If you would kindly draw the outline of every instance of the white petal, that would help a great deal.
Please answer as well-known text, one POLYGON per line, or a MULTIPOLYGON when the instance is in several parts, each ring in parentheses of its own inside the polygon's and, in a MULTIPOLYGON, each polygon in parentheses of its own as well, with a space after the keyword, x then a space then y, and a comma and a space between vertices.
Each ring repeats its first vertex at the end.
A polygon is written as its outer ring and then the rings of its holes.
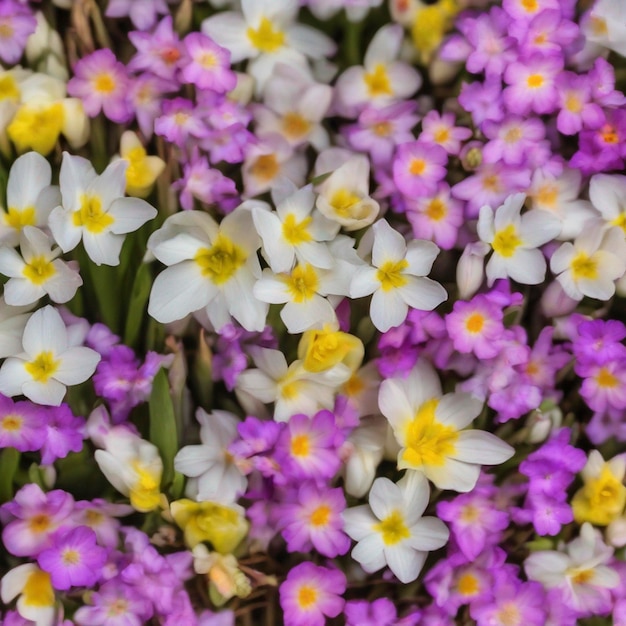
POLYGON ((349 508, 343 511, 342 516, 344 523, 344 531, 354 540, 359 541, 369 535, 373 534, 373 526, 379 522, 373 515, 368 505, 361 505, 349 508))
POLYGON ((86 347, 72 347, 65 351, 62 356, 61 362, 54 374, 54 377, 65 385, 69 386, 79 384, 87 380, 95 371, 97 365, 101 359, 100 354, 94 350, 86 347))
POLYGON ((546 265, 545 258, 540 250, 534 249, 533 250, 519 249, 507 265, 508 273, 512 279, 522 284, 533 285, 541 283, 545 279, 546 265))
POLYGON ((256 55, 257 52, 246 35, 247 26, 240 13, 229 11, 212 16, 203 21, 201 27, 202 32, 207 35, 219 45, 227 49, 231 52, 231 64, 237 63, 245 59, 256 55))
POLYGON ((105 231, 96 235, 84 229, 83 234, 83 243, 85 250, 92 261, 97 265, 103 265, 115 266, 119 264, 119 257, 124 240, 124 236, 105 231))
POLYGON ((27 381, 22 388, 23 394, 33 402, 44 405, 53 406, 60 406, 66 392, 66 387, 55 379, 51 378, 44 383, 32 380, 27 381))
POLYGON ((388 24, 377 31, 371 41, 364 56, 364 64, 367 69, 373 68, 376 64, 381 64, 385 65, 396 59, 399 53, 403 35, 403 28, 398 24, 388 24))
POLYGON ((415 309, 426 311, 431 311, 448 298, 447 293, 444 287, 438 283, 428 278, 423 277, 405 276, 407 280, 407 284, 400 287, 396 290, 401 299, 405 301, 410 306, 415 309))
POLYGON ((157 210, 144 200, 137 198, 128 198, 122 197, 113 201, 107 213, 116 219, 110 227, 111 232, 118 234, 130 233, 135 231, 148 221, 155 218, 157 214, 157 210))
POLYGON ((411 528, 411 538, 406 542, 412 547, 418 550, 425 551, 431 551, 436 550, 442 547, 447 543, 449 536, 449 531, 445 524, 439 519, 432 517, 427 517, 417 521, 411 528))
POLYGON ((403 236, 397 231, 391 227, 385 219, 381 219, 371 226, 374 233, 374 242, 372 252, 372 262, 374 266, 379 267, 387 261, 392 261, 396 262, 401 260, 405 257, 406 249, 406 242, 403 236))
POLYGON ((51 300, 56 303, 65 303, 72 299, 83 282, 79 274, 68 267, 64 262, 58 260, 53 262, 56 274, 45 283, 45 289, 49 295, 51 300))
POLYGON ((207 244, 189 233, 184 232, 178 234, 159 243, 153 247, 148 246, 156 258, 164 264, 168 266, 174 265, 182 261, 193 260, 200 248, 207 247, 207 244))
POLYGON ((83 233, 82 228, 74 226, 71 212, 65 210, 60 206, 54 209, 51 213, 48 220, 48 225, 56 242, 65 253, 74 249, 80 241, 83 233))
POLYGON ((480 473, 480 465, 468 464, 451 458, 447 458, 443 466, 429 466, 424 470, 428 478, 440 489, 450 489, 459 492, 468 492, 472 490, 476 484, 480 473))
POLYGON ((434 242, 415 240, 409 243, 406 255, 406 260, 409 265, 406 272, 418 276, 425 276, 430 272, 435 259, 439 253, 439 248, 434 242))
POLYGON ((373 533, 359 541, 350 554, 359 563, 365 572, 372 573, 381 569, 386 565, 386 560, 384 552, 382 539, 378 533, 373 533))
POLYGON ((68 211, 72 212, 80 209, 80 198, 85 192, 88 187, 97 179, 97 175, 91 163, 85 158, 78 156, 73 156, 64 151, 60 172, 60 187, 63 203, 63 208, 68 211))
POLYGON ((399 379, 388 379, 381 382, 378 398, 378 403, 380 411, 388 420, 395 432, 399 431, 404 424, 412 419, 417 408, 409 403, 404 387, 399 379))
POLYGON ((480 413, 484 404, 469 393, 451 393, 443 396, 440 400, 435 413, 437 421, 444 425, 453 427, 456 430, 461 430, 469 425, 480 413))
POLYGON ((372 296, 370 311, 371 320, 375 327, 381 332, 385 332, 392 328, 400 325, 406 319, 408 312, 408 305, 400 294, 398 289, 394 289, 386 292, 379 288, 372 296))
POLYGON ((43 189, 51 183, 51 167, 48 161, 41 155, 36 152, 29 152, 16 159, 11 168, 6 190, 8 207, 20 210, 36 205, 38 196, 43 189))
POLYGON ((126 181, 125 174, 128 167, 128 162, 124 159, 118 159, 109 164, 99 177, 93 180, 89 188, 89 194, 98 197, 100 200, 102 210, 106 212, 111 208, 113 202, 117 199, 123 199, 126 186, 126 181))
POLYGON ((26 324, 22 341, 24 350, 29 356, 34 358, 43 351, 52 351, 55 355, 63 353, 66 349, 68 344, 66 328, 59 313, 54 307, 48 305, 38 310, 31 317, 26 324))
POLYGON ((384 550, 387 563, 390 569, 399 580, 405 584, 416 580, 423 566, 428 553, 413 550, 407 547, 406 542, 401 543, 393 546, 386 546, 384 550))
POLYGON ((262 278, 257 281, 253 288, 253 293, 255 297, 264 302, 275 304, 280 304, 288 302, 291 297, 286 283, 266 269, 263 272, 262 278))
POLYGON ((459 433, 459 439, 454 443, 455 451, 452 457, 467 463, 474 463, 482 465, 497 465, 504 462, 513 456, 514 450, 511 446, 494 435, 485 431, 477 430, 469 430, 459 433))
POLYGON ((520 232, 521 237, 525 245, 533 248, 538 247, 558 237, 561 231, 561 222, 555 215, 550 212, 536 209, 528 212, 522 216, 520 232))
POLYGON ((207 452, 207 446, 203 445, 189 445, 183 447, 176 455, 174 459, 174 464, 175 470, 189 477, 197 477, 207 471, 214 462, 214 460, 207 452))
POLYGON ((387 478, 381 477, 375 480, 371 488, 369 495, 369 504, 374 514, 379 520, 383 520, 389 516, 393 511, 404 509, 404 502, 403 495, 398 486, 387 478))
POLYGON ((376 269, 368 266, 364 266, 356 269, 350 284, 350 298, 360 298, 374 293, 380 286, 380 282, 376 277, 377 273, 376 269))
POLYGON ((21 278, 24 276, 23 271, 26 265, 23 259, 15 249, 3 246, 0 246, 0 273, 8 277, 16 277, 21 278))
POLYGON ((260 332, 264 329, 268 310, 269 308, 268 304, 255 297, 253 293, 253 288, 256 281, 253 275, 248 269, 244 267, 237 271, 233 278, 224 285, 224 294, 229 304, 229 310, 231 314, 246 330, 260 332))
MULTIPOLYGON (((0 582, 0 598, 4 604, 8 604, 16 597, 21 594, 31 574, 39 569, 31 562, 16 566, 5 574, 0 582)), ((30 154, 37 154, 35 153, 27 153, 30 154)))
POLYGON ((336 322, 336 315, 333 308, 327 299, 316 294, 309 300, 303 303, 288 302, 281 311, 280 316, 286 326, 289 333, 294 334, 300 333, 315 327, 321 328, 324 324, 336 322))
POLYGON ((36 285, 29 280, 24 278, 12 278, 4 285, 4 294, 5 300, 9 305, 16 306, 26 305, 35 303, 46 294, 46 290, 40 285, 36 285))
POLYGON ((22 394, 22 386, 31 379, 31 377, 24 368, 25 361, 15 358, 7 358, 0 369, 0 393, 6 396, 11 397, 17 396, 22 394))

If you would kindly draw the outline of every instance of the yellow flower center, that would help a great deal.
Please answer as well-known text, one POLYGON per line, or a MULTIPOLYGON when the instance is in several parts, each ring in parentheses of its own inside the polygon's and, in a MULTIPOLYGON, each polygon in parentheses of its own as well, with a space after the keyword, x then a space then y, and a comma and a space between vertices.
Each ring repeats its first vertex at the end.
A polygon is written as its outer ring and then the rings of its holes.
POLYGON ((595 376, 595 379, 598 386, 602 388, 614 388, 618 386, 619 382, 616 376, 612 373, 605 367, 601 367, 595 376))
POLYGON ((571 260, 571 269, 572 275, 575 281, 585 279, 594 280, 598 278, 598 265, 595 259, 584 252, 580 252, 571 260))
POLYGON ((426 169, 426 160, 419 158, 414 158, 410 161, 409 170, 409 174, 416 176, 422 175, 426 169))
POLYGON ((0 20, 0 38, 4 39, 8 39, 12 38, 15 32, 13 26, 7 18, 3 18, 5 19, 0 20))
POLYGON ((459 577, 457 585, 457 589, 460 594, 464 596, 472 596, 478 593, 480 589, 480 585, 478 579, 473 574, 469 573, 465 573, 459 577))
POLYGON ((104 94, 109 94, 113 92, 116 88, 116 84, 114 78, 108 73, 101 73, 95 77, 92 82, 95 91, 104 94))
POLYGON ((109 617, 117 617, 122 615, 128 612, 129 605, 127 601, 119 598, 108 604, 107 615, 109 617))
POLYGON ((310 517, 310 522, 312 526, 318 527, 327 525, 329 521, 332 512, 330 506, 323 504, 325 505, 321 505, 314 510, 310 517))
POLYGON ((439 144, 442 144, 446 142, 450 139, 450 132, 448 128, 444 127, 438 129, 434 134, 434 141, 439 144))
POLYGON ((51 351, 41 351, 34 360, 26 363, 24 367, 31 377, 37 382, 45 383, 52 377, 59 367, 60 361, 56 359, 51 351))
POLYGON ((5 100, 11 100, 18 102, 20 98, 21 94, 16 82, 13 76, 9 74, 4 74, 6 75, 0 77, 0 101, 5 100))
POLYGON ((469 333, 474 334, 480 333, 484 326, 486 319, 481 313, 475 312, 469 315, 465 321, 465 325, 466 329, 469 333))
POLYGON ((298 604, 301 609, 308 609, 312 606, 317 602, 318 594, 317 590, 313 586, 304 585, 298 590, 297 600, 298 604))
POLYGON ((447 206, 445 202, 438 198, 433 198, 429 203, 426 208, 425 213, 429 219, 433 221, 438 222, 445 218, 447 214, 447 206))
POLYGON ((61 103, 55 103, 45 107, 22 105, 7 128, 7 134, 20 152, 32 149, 44 155, 48 154, 56 144, 64 124, 64 111, 61 103))
POLYGON ((114 218, 103 210, 101 200, 99 196, 83 194, 81 198, 80 210, 73 212, 72 219, 74 226, 84 228, 91 233, 95 234, 99 234, 106 230, 110 225, 114 223, 114 218))
POLYGON ((522 240, 518 237, 516 229, 513 224, 509 224, 504 228, 496 232, 492 244, 494 251, 498 254, 506 258, 512 257, 517 249, 522 244, 522 240))
POLYGON ((283 32, 274 28, 274 26, 268 18, 263 17, 257 29, 250 27, 247 30, 247 35, 253 46, 262 52, 269 53, 275 52, 284 45, 285 37, 283 32))
POLYGON ((52 262, 48 260, 45 256, 41 255, 31 259, 30 263, 26 264, 23 270, 23 275, 36 285, 41 285, 48 281, 51 277, 55 275, 56 271, 52 262))
POLYGON ((538 4, 537 0, 522 0, 521 5, 528 13, 536 12, 538 8, 538 4))
POLYGON ((391 87, 390 80, 386 69, 384 65, 379 63, 374 67, 373 71, 365 74, 364 79, 368 92, 369 96, 374 97, 393 94, 391 87))
POLYGON ((573 93, 569 93, 565 100, 565 108, 569 111, 575 113, 579 113, 582 109, 582 103, 580 99, 577 95, 573 93))
POLYGON ((505 134, 504 139, 506 142, 511 144, 515 143, 521 139, 523 135, 522 130, 518 127, 513 127, 508 130, 505 134))
POLYGON ((21 416, 14 414, 9 414, 0 418, 0 431, 11 432, 15 432, 21 430, 23 423, 23 419, 21 416))
POLYGON ((515 604, 511 601, 512 602, 505 602, 503 606, 497 613, 498 618, 503 626, 520 626, 520 620, 521 616, 519 610, 515 604))
POLYGON ((408 266, 408 262, 404 259, 397 261, 385 261, 378 269, 376 275, 377 280, 380 282, 383 291, 388 291, 399 288, 407 284, 408 280, 403 272, 408 266))
POLYGON ((285 281, 290 295, 293 301, 297 303, 302 303, 311 299, 316 293, 319 286, 319 282, 316 271, 309 263, 303 265, 299 264, 293 270, 290 276, 285 276, 285 281))
POLYGON ((10 206, 4 218, 7 225, 15 230, 20 231, 25 226, 33 226, 36 222, 36 214, 35 209, 32 205, 21 210, 10 206))
POLYGON ((199 250, 195 257, 195 261, 200 266, 201 272, 204 276, 210 279, 215 285, 221 285, 229 281, 245 262, 247 258, 245 252, 225 235, 219 234, 215 240, 211 248, 203 248, 199 250))
POLYGON ((612 144, 617 144, 619 141, 619 136, 616 129, 612 126, 606 125, 602 130, 600 134, 601 138, 605 143, 612 144))
POLYGON ((80 554, 77 550, 67 548, 61 551, 61 559, 64 565, 76 565, 80 563, 81 559, 80 554))
POLYGON ((382 521, 374 525, 374 530, 382 535, 382 538, 385 545, 390 546, 394 545, 410 537, 410 532, 405 523, 403 515, 400 511, 394 510, 382 521))
POLYGON ((463 505, 460 517, 463 522, 469 523, 474 522, 478 520, 480 516, 480 511, 477 507, 472 504, 468 504, 464 506, 463 505))
POLYGON ((316 329, 304 332, 298 351, 298 357, 303 359, 302 366, 309 372, 321 372, 329 369, 342 361, 352 369, 356 369, 360 364, 363 354, 363 345, 360 339, 350 334, 339 331, 333 331, 326 328, 322 330, 316 329))
POLYGON ((136 146, 123 155, 123 158, 129 162, 126 172, 126 188, 137 189, 148 187, 154 182, 154 176, 148 165, 145 149, 141 146, 136 146))
POLYGON ((139 461, 135 460, 130 464, 136 475, 135 484, 129 489, 129 494, 131 505, 137 510, 141 512, 147 512, 156 508, 160 502, 160 489, 161 473, 148 468, 139 461))
POLYGON ((45 532, 50 528, 51 524, 49 516, 45 514, 41 513, 34 516, 29 520, 28 526, 30 531, 37 534, 45 532))
POLYGON ((281 169, 275 154, 260 155, 251 167, 250 171, 252 175, 262 181, 266 181, 267 182, 273 180, 281 169))
POLYGON ((404 439, 405 448, 401 457, 406 467, 417 468, 424 466, 440 466, 444 465, 447 457, 455 452, 455 443, 458 438, 458 433, 454 428, 442 424, 436 420, 435 413, 440 400, 435 398, 423 403, 412 420, 405 426, 404 439))
POLYGON ((501 191, 501 186, 499 177, 495 174, 491 174, 486 176, 482 180, 483 188, 488 191, 496 193, 501 191))
POLYGON ((617 226, 623 230, 626 235, 626 212, 621 212, 616 218, 611 221, 611 225, 616 226, 617 226))
POLYGON ((545 82, 544 77, 540 74, 532 74, 527 77, 527 86, 532 89, 537 89, 541 87, 545 82))
POLYGON ((199 65, 206 69, 210 69, 214 68, 217 64, 217 60, 215 54, 205 51, 200 54, 196 60, 199 65))
POLYGON ((292 455, 296 457, 301 458, 308 456, 310 452, 310 441, 308 435, 302 434, 301 435, 297 435, 292 438, 290 447, 292 455))
POLYGON ((330 204, 334 209, 336 213, 343 217, 350 217, 353 208, 360 202, 361 198, 346 188, 340 188, 335 192, 330 200, 330 204))
POLYGON ((594 575, 593 569, 587 569, 579 570, 575 569, 569 571, 570 576, 573 583, 580 585, 586 584, 593 579, 594 575))
POLYGON ((282 123, 282 127, 286 136, 291 139, 297 139, 302 137, 310 131, 312 125, 306 119, 296 112, 288 112, 283 116, 282 123))
POLYGON ((554 185, 548 184, 544 184, 538 191, 535 195, 536 201, 545 207, 554 208, 558 198, 558 187, 554 185))
POLYGON ((286 217, 282 227, 283 233, 283 238, 290 244, 294 246, 310 241, 313 239, 308 230, 308 228, 312 221, 312 217, 307 217, 298 223, 296 217, 292 212, 286 217))
POLYGON ((373 126, 373 131, 377 136, 384 137, 388 135, 392 129, 392 125, 388 122, 379 122, 373 126))
POLYGON ((50 579, 50 575, 45 571, 37 570, 30 574, 22 591, 22 602, 26 605, 32 607, 46 607, 53 606, 55 601, 54 594, 50 579))
POLYGON ((608 34, 608 27, 605 19, 598 16, 592 15, 590 21, 590 27, 593 34, 597 36, 604 36, 608 34))

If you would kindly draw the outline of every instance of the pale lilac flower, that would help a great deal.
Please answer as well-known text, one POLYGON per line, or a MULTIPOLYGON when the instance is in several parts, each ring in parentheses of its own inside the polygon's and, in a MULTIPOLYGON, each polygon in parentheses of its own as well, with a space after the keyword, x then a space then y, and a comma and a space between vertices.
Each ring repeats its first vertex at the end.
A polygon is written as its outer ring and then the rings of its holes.
POLYGON ((508 165, 521 165, 529 161, 529 154, 542 144, 545 136, 545 125, 539 118, 527 118, 508 117, 498 123, 487 120, 481 127, 482 131, 489 140, 483 148, 483 158, 486 163, 496 163, 500 161, 508 165))
POLYGON ((184 82, 193 84, 200 89, 210 89, 219 93, 228 92, 236 86, 237 80, 235 73, 230 68, 230 52, 226 49, 219 46, 203 33, 194 32, 187 35, 184 40, 184 44, 189 60, 181 69, 181 75, 184 82))
POLYGON ((463 83, 458 98, 459 104, 467 111, 472 114, 472 119, 477 126, 481 126, 485 120, 491 120, 497 122, 502 120, 504 116, 504 111, 502 99, 502 87, 501 80, 495 78, 489 78, 483 83, 477 81, 469 83, 463 83))
POLYGON ((185 147, 190 139, 200 139, 208 136, 210 131, 203 117, 202 112, 192 101, 185 98, 178 97, 171 100, 164 101, 162 105, 162 114, 154 121, 154 132, 180 147, 185 147))
POLYGON ((39 450, 45 441, 45 431, 43 427, 46 423, 46 409, 29 402, 15 402, 0 393, 0 448, 11 447, 23 452, 39 450))
POLYGON ((441 146, 449 154, 455 155, 459 153, 462 142, 470 138, 472 134, 471 129, 461 126, 455 126, 455 117, 453 113, 446 113, 440 114, 436 109, 428 112, 422 121, 422 130, 418 138, 419 141, 432 143, 441 146))
POLYGON ((165 0, 109 0, 106 10, 105 15, 111 18, 118 18, 128 16, 137 29, 144 31, 151 29, 156 23, 159 14, 164 15, 168 14, 169 10, 165 0))
POLYGON ((85 526, 90 528, 95 532, 98 544, 104 546, 113 548, 117 547, 119 540, 119 531, 121 524, 116 518, 129 515, 135 511, 130 505, 112 503, 103 499, 97 498, 90 501, 84 500, 76 501, 74 511, 71 516, 76 525, 85 526))
POLYGON ((177 85, 147 73, 143 73, 132 80, 129 86, 127 97, 129 103, 136 117, 140 130, 148 139, 152 136, 154 129, 154 122, 161 113, 162 101, 165 94, 177 90, 177 85))
POLYGON ((393 163, 393 179, 399 190, 404 194, 408 196, 431 194, 435 192, 439 181, 446 176, 447 153, 442 147, 419 141, 402 144, 398 147, 393 163))
POLYGON ((561 109, 557 117, 557 128, 562 134, 573 135, 579 132, 584 127, 593 129, 602 126, 605 120, 605 114, 599 105, 591 101, 591 85, 588 77, 569 72, 564 72, 559 75, 556 83, 559 95, 559 105, 561 109))
POLYGON ((547 8, 535 14, 531 21, 523 20, 512 20, 509 31, 510 35, 517 40, 519 47, 518 56, 531 56, 535 51, 545 55, 551 53, 560 53, 568 46, 573 43, 580 34, 580 30, 577 24, 563 17, 561 10, 556 8, 552 9, 547 8))
POLYGON ((4 0, 0 5, 0 58, 6 65, 12 65, 18 62, 22 56, 28 38, 35 30, 37 22, 29 7, 14 0, 4 0))
POLYGON ((69 406, 65 403, 58 407, 50 407, 47 411, 47 425, 42 429, 45 434, 45 440, 41 450, 41 464, 50 465, 60 458, 64 458, 71 452, 80 452, 83 446, 85 422, 83 418, 75 416, 69 406))

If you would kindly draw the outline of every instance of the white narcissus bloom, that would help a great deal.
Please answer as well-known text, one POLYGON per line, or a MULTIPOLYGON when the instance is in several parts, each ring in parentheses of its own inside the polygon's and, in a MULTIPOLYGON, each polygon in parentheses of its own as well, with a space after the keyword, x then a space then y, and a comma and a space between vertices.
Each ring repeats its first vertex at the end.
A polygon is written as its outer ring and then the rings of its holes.
POLYGON ((73 267, 58 258, 62 251, 58 248, 52 248, 52 242, 44 232, 32 226, 25 226, 22 230, 20 241, 21 257, 14 248, 0 247, 0 274, 10 277, 4 288, 4 294, 7 304, 17 306, 32 304, 47 294, 54 303, 65 303, 72 299, 82 282, 75 263, 73 267))
POLYGON ((397 484, 383 477, 375 479, 369 494, 369 504, 350 508, 343 512, 345 533, 358 542, 350 554, 368 574, 375 572, 387 565, 397 578, 405 584, 416 580, 429 552, 445 546, 450 533, 442 521, 433 517, 421 517, 429 502, 430 490, 424 475, 414 472, 408 472, 397 484))
POLYGON ((604 221, 587 221, 586 229, 572 242, 564 242, 552 256, 550 262, 551 269, 567 295, 574 300, 580 300, 585 296, 602 300, 609 300, 615 294, 615 281, 623 276, 626 271, 626 244, 622 229, 616 226, 607 229, 604 221))
POLYGON ((219 225, 206 213, 199 211, 186 211, 170 216, 159 230, 155 231, 148 240, 148 248, 158 260, 168 266, 155 280, 151 292, 148 309, 149 314, 159 322, 167 323, 182 319, 189 314, 204 310, 214 328, 218 331, 234 318, 248 331, 260 331, 264 328, 268 305, 255 298, 252 293, 254 284, 262 272, 256 252, 261 242, 254 228, 249 209, 239 207, 225 217, 219 225))
POLYGON ((128 163, 124 160, 119 160, 109 165, 101 175, 97 175, 91 163, 84 158, 64 153, 60 173, 60 188, 62 199, 62 205, 55 208, 50 215, 49 226, 56 241, 64 252, 73 250, 82 239, 85 249, 91 260, 98 265, 119 265, 119 255, 126 234, 135 231, 148 221, 156 217, 157 211, 145 201, 138 198, 129 198, 124 196, 126 185, 125 173, 128 163))
POLYGON ((600 213, 605 221, 612 226, 618 226, 626 233, 626 176, 622 175, 595 174, 590 181, 589 194, 592 204, 600 213))
POLYGON ((447 293, 440 284, 426 277, 440 249, 431 241, 413 240, 407 244, 403 236, 392 228, 384 218, 373 226, 374 239, 372 251, 372 262, 374 267, 367 266, 356 269, 350 287, 350 296, 356 298, 373 294, 370 309, 370 314, 373 324, 379 331, 384 332, 400 324, 406 319, 409 307, 421 310, 430 311, 447 299, 447 293))
POLYGON ((546 261, 538 247, 557 237, 562 230, 558 219, 546 211, 532 210, 522 216, 520 213, 526 197, 524 194, 515 194, 508 197, 495 212, 488 206, 483 206, 480 210, 477 228, 480 239, 492 247, 493 253, 486 265, 486 271, 489 287, 498 279, 509 277, 522 284, 532 285, 541 283, 545 279, 546 261))
POLYGON ((509 459, 515 453, 512 447, 491 433, 467 428, 480 412, 484 403, 469 394, 463 393, 450 393, 442 396, 440 382, 433 368, 426 361, 419 361, 406 378, 392 378, 384 380, 381 385, 378 399, 381 412, 388 420, 401 449, 398 455, 398 468, 420 471, 439 488, 467 492, 473 489, 479 477, 481 465, 497 465, 509 459))
POLYGON ((29 152, 15 159, 10 171, 7 186, 7 205, 6 210, 0 206, 0 243, 9 246, 18 246, 21 230, 26 226, 47 226, 49 214, 59 203, 61 199, 59 188, 51 185, 51 167, 48 161, 37 152, 29 152))
POLYGON ((198 501, 214 501, 223 504, 233 504, 246 491, 247 479, 233 462, 227 448, 238 436, 237 426, 239 419, 230 412, 217 410, 207 413, 200 407, 196 412, 196 418, 201 425, 200 434, 201 444, 184 446, 174 457, 174 466, 177 471, 190 478, 187 484, 187 496, 198 501))
POLYGON ((22 338, 24 329, 27 322, 30 317, 30 312, 33 308, 32 305, 16 307, 7 304, 4 296, 0 296, 0 359, 20 353, 22 350, 22 338))
POLYGON ((583 31, 587 40, 596 44, 607 48, 614 51, 623 56, 626 56, 626 7, 621 0, 597 0, 594 4, 588 18, 587 24, 583 26, 583 31))
POLYGON ((7 605, 19 596, 16 607, 18 614, 25 620, 31 621, 37 626, 52 626, 57 623, 56 602, 54 588, 52 587, 50 574, 40 569, 34 563, 26 563, 9 570, 0 581, 0 597, 4 605, 7 605))
POLYGON ((93 374, 101 356, 95 351, 86 347, 74 347, 70 344, 67 329, 56 309, 49 305, 32 314, 25 326, 22 338, 22 352, 7 358, 0 369, 0 393, 10 397, 24 395, 37 404, 60 406, 66 391, 66 387, 84 382, 93 374))

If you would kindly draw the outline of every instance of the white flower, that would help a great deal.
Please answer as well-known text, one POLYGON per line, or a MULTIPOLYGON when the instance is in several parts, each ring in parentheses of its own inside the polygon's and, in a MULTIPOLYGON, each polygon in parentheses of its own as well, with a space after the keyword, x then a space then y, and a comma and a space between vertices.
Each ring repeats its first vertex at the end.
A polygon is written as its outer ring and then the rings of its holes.
POLYGON ((607 48, 614 51, 623 56, 626 56, 626 7, 621 0, 597 0, 593 6, 589 16, 589 21, 583 31, 588 41, 607 48))
POLYGON ((607 229, 602 221, 588 221, 585 230, 572 242, 564 242, 552 256, 550 262, 551 269, 567 295, 574 300, 580 300, 585 296, 602 300, 609 300, 615 294, 615 281, 623 276, 626 270, 626 245, 622 229, 614 226, 607 229))
POLYGON ((25 326, 22 341, 22 352, 13 357, 7 358, 0 369, 0 392, 7 396, 24 395, 32 401, 40 404, 57 406, 61 404, 66 391, 66 386, 75 385, 86 381, 94 372, 101 357, 96 351, 86 347, 72 347, 69 341, 67 329, 56 309, 48 305, 32 314, 25 326))
POLYGON ((618 226, 626 233, 626 176, 622 175, 595 174, 590 180, 589 195, 592 203, 606 221, 612 226, 618 226))
POLYGON ((480 210, 477 228, 480 239, 492 247, 493 253, 486 266, 486 271, 489 287, 496 279, 509 277, 522 284, 539 284, 545 279, 546 262, 542 253, 537 248, 558 236, 561 230, 561 226, 557 218, 545 211, 533 210, 521 216, 520 212, 525 200, 525 194, 515 194, 507 198, 495 212, 488 206, 483 206, 480 210))
POLYGON ((56 241, 64 252, 74 249, 82 239, 87 254, 96 264, 117 265, 125 234, 132 232, 157 215, 157 211, 144 200, 124 197, 126 185, 125 173, 128 163, 124 160, 118 160, 108 166, 99 177, 89 161, 83 158, 64 153, 60 173, 60 189, 62 197, 62 206, 57 206, 52 212, 49 219, 49 226, 56 241))
POLYGON ((16 307, 7 304, 4 296, 0 296, 0 359, 10 356, 14 356, 22 351, 22 338, 24 329, 27 322, 30 317, 30 312, 33 308, 32 305, 16 307))
POLYGON ((15 597, 19 596, 16 607, 18 613, 23 619, 34 622, 36 626, 52 626, 57 623, 55 592, 51 583, 50 574, 41 570, 34 563, 25 563, 12 569, 4 575, 0 582, 0 598, 5 606, 12 602, 15 597))
POLYGON ((467 492, 473 489, 478 479, 481 465, 496 465, 504 462, 514 454, 513 448, 491 433, 467 428, 482 410, 482 402, 467 393, 450 393, 442 396, 440 383, 434 370, 427 362, 420 360, 406 378, 390 378, 382 382, 379 394, 379 406, 382 413, 388 420, 401 447, 398 457, 398 468, 420 471, 439 488, 467 492))
POLYGON ((148 248, 156 258, 169 267, 156 277, 152 288, 148 309, 149 314, 160 322, 167 323, 182 319, 188 314, 204 309, 212 325, 218 330, 235 318, 247 331, 260 331, 264 328, 268 305, 257 300, 252 294, 253 285, 261 272, 256 252, 260 245, 260 240, 254 228, 249 209, 239 207, 225 217, 219 226, 208 214, 198 211, 187 211, 175 214, 168 218, 160 229, 153 233, 148 241, 148 248))
POLYGON ((196 412, 196 418, 201 425, 200 434, 201 445, 191 445, 183 447, 174 457, 174 466, 177 471, 191 478, 187 483, 187 496, 200 501, 214 501, 223 504, 232 504, 246 491, 247 479, 233 462, 228 450, 229 444, 238 437, 237 426, 240 420, 234 415, 226 411, 216 410, 208 414, 200 407, 196 412))
POLYGON ((77 266, 73 267, 57 258, 62 251, 58 248, 52 249, 52 243, 45 233, 33 226, 25 226, 21 231, 20 242, 21 256, 12 248, 0 247, 0 273, 10 277, 4 288, 4 293, 7 304, 16 306, 32 304, 47 294, 54 303, 65 303, 72 299, 78 289, 82 284, 82 280, 77 270, 77 266))
POLYGON ((350 555, 369 573, 375 572, 387 565, 397 578, 405 584, 416 580, 424 564, 428 552, 442 547, 448 540, 449 532, 442 520, 432 517, 421 517, 429 501, 430 492, 426 478, 415 472, 408 472, 396 485, 387 478, 376 478, 369 495, 369 504, 351 508, 343 512, 345 533, 358 542, 350 555))
POLYGON ((374 267, 366 266, 356 270, 350 286, 350 296, 356 298, 373 294, 370 309, 370 316, 375 327, 382 332, 399 325, 406 319, 409 307, 421 310, 432 310, 447 298, 446 290, 438 283, 425 277, 430 270, 440 248, 430 241, 414 240, 407 245, 403 236, 395 230, 384 219, 377 222, 372 228, 374 239, 372 251, 372 262, 374 267))

